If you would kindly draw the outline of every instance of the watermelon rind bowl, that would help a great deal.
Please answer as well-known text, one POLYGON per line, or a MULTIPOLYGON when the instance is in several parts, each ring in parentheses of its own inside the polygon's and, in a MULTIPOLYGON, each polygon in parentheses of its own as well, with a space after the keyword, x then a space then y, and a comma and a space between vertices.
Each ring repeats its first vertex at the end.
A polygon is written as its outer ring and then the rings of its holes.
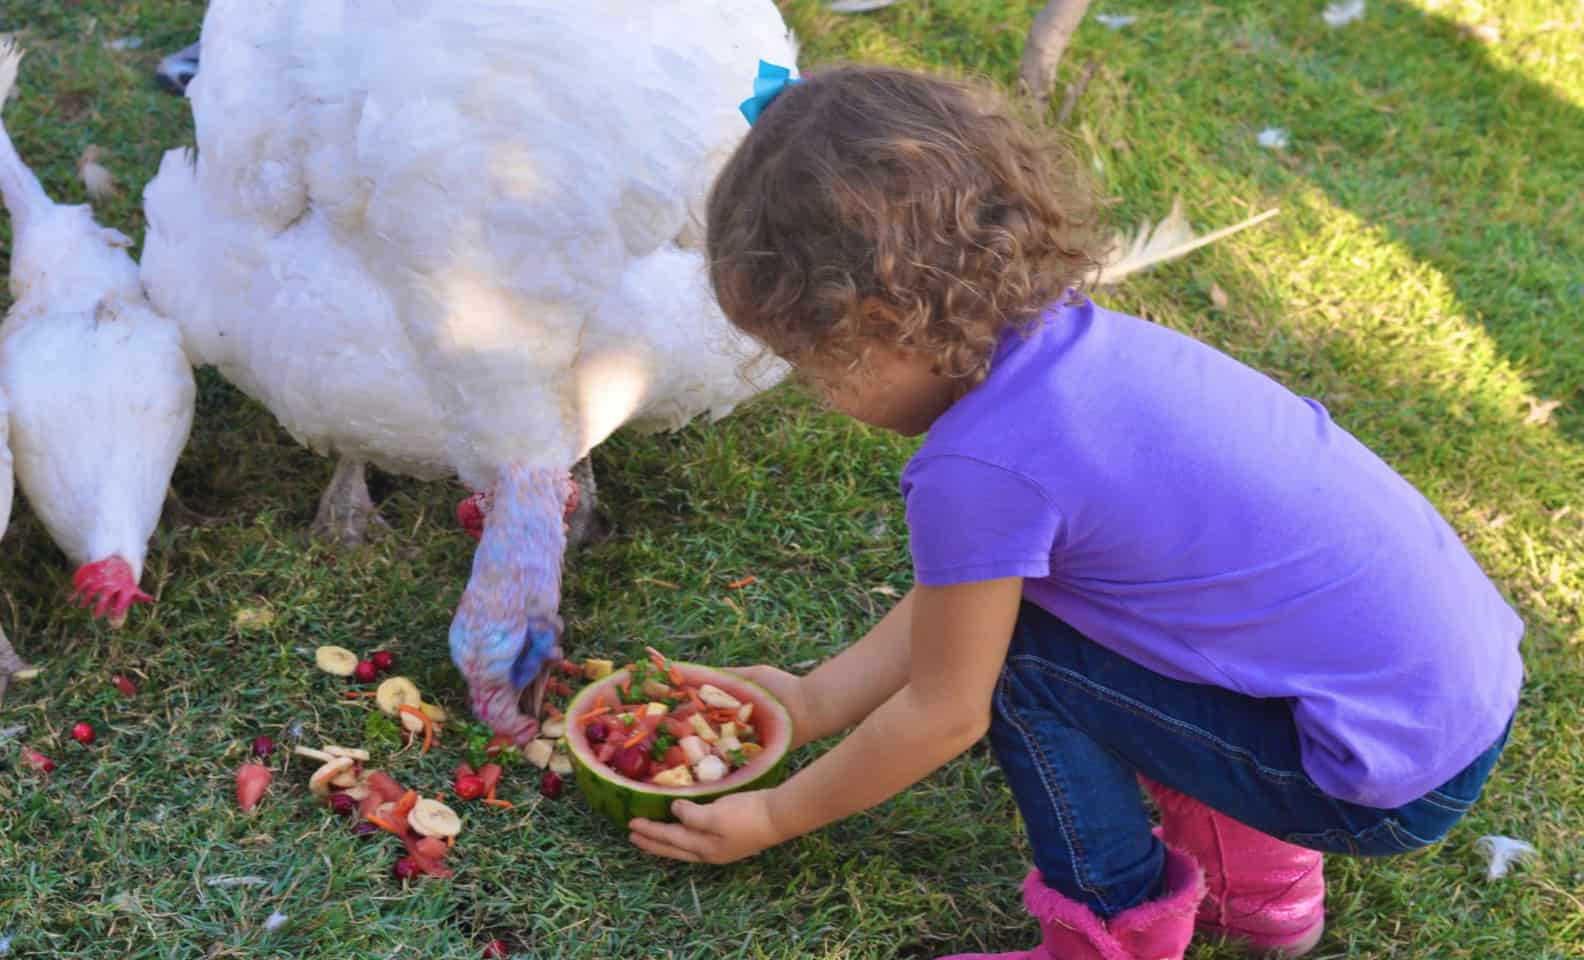
POLYGON ((783 704, 763 687, 736 674, 698 664, 676 661, 670 662, 690 683, 709 683, 754 706, 753 718, 763 750, 757 757, 720 780, 681 787, 664 787, 627 778, 595 758, 579 719, 593 710, 602 691, 610 704, 620 702, 619 686, 630 674, 623 669, 582 688, 566 709, 567 722, 566 741, 579 791, 594 808, 624 831, 631 819, 641 818, 659 821, 675 821, 669 805, 678 798, 704 804, 727 794, 774 786, 784 780, 793 734, 792 717, 783 704))

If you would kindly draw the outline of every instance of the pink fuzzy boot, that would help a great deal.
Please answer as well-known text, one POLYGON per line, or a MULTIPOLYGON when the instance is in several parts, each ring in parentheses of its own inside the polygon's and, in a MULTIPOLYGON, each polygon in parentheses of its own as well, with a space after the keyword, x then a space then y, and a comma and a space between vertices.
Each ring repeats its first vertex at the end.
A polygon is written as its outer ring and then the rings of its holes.
POLYGON ((1324 930, 1323 854, 1273 838, 1168 787, 1139 778, 1162 812, 1161 836, 1166 843, 1190 852, 1205 869, 1208 894, 1198 909, 1198 932, 1244 942, 1250 951, 1278 957, 1298 957, 1313 949, 1324 930))
POLYGON ((1194 914, 1206 891, 1202 871, 1187 854, 1168 848, 1165 866, 1164 891, 1159 898, 1130 909, 1105 922, 1099 919, 1090 910, 1044 885, 1037 870, 1030 872, 1023 887, 1026 908, 1039 920, 1045 941, 1033 951, 995 954, 958 955, 940 960, 1181 960, 1194 931, 1194 914))

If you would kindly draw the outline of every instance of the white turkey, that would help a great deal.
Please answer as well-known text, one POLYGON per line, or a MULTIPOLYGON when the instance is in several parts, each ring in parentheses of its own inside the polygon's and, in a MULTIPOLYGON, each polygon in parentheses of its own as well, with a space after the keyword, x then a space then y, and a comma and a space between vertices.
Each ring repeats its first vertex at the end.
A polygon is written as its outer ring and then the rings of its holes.
MULTIPOLYGON (((11 218, 10 289, 14 302, 0 334, 0 390, 9 400, 9 443, 17 481, 52 538, 78 567, 73 580, 80 601, 119 627, 133 604, 152 599, 139 588, 148 542, 158 522, 172 472, 189 433, 196 389, 175 324, 149 309, 124 234, 97 225, 88 207, 53 204, 0 125, 0 189, 11 218)), ((14 85, 21 54, 10 42, 0 42, 0 104, 14 85)), ((6 671, 8 646, 0 652, 0 684, 6 671)), ((8 465, 6 507, 10 499, 8 465)))
POLYGON ((144 195, 150 224, 142 277, 157 308, 180 320, 192 360, 213 365, 272 411, 302 443, 342 459, 347 480, 362 460, 423 477, 451 473, 489 502, 470 578, 449 634, 476 716, 518 741, 533 737, 546 671, 561 654, 560 581, 571 468, 617 428, 675 428, 700 413, 718 417, 781 376, 779 365, 742 376, 753 348, 727 325, 707 287, 698 225, 709 180, 748 127, 738 111, 760 58, 790 65, 796 51, 772 0, 416 0, 397 5, 389 0, 216 0, 205 15, 200 71, 189 89, 197 130, 197 159, 172 151, 144 195), (531 710, 519 708, 523 689, 531 689, 531 710))

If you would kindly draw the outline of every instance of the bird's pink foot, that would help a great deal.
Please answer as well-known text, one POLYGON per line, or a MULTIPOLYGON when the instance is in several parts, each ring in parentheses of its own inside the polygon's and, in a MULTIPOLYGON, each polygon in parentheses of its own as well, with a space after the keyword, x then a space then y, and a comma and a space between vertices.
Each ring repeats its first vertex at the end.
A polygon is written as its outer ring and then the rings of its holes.
POLYGON ((475 718, 490 727, 496 734, 510 738, 513 743, 525 744, 533 740, 539 733, 539 721, 534 717, 521 713, 518 706, 520 694, 509 685, 481 684, 470 689, 470 705, 475 718))
POLYGON ((74 595, 79 606, 90 608, 93 617, 107 616, 112 626, 120 627, 124 622, 132 604, 152 602, 153 598, 140 589, 128 563, 117 555, 81 566, 73 576, 74 595))

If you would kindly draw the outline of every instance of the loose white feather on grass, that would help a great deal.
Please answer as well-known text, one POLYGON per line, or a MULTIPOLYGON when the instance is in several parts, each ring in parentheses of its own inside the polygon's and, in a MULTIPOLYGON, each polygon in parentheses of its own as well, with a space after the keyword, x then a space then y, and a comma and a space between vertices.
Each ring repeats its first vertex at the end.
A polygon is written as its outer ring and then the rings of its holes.
POLYGON ((837 0, 829 5, 831 12, 847 14, 867 12, 885 8, 896 4, 900 0, 837 0))
POLYGON ((1498 835, 1486 835, 1475 840, 1475 847, 1489 858, 1486 880, 1498 879, 1507 875, 1511 866, 1531 859, 1538 853, 1533 846, 1525 841, 1498 835))
POLYGON ((78 173, 90 198, 96 200, 115 195, 117 191, 113 176, 108 169, 98 162, 103 153, 102 149, 96 145, 89 145, 78 160, 78 173))
POLYGON ((1323 18, 1328 25, 1333 28, 1339 28, 1363 17, 1366 6, 1366 0, 1342 0, 1342 2, 1333 3, 1327 6, 1323 12, 1323 18))
POLYGON ((1272 208, 1236 224, 1216 230, 1202 236, 1196 235, 1183 212, 1181 198, 1174 201, 1169 215, 1157 225, 1144 220, 1132 235, 1119 233, 1112 252, 1101 266, 1091 273, 1089 280, 1092 286, 1113 285, 1128 276, 1179 257, 1258 224, 1277 215, 1280 208, 1272 208))

